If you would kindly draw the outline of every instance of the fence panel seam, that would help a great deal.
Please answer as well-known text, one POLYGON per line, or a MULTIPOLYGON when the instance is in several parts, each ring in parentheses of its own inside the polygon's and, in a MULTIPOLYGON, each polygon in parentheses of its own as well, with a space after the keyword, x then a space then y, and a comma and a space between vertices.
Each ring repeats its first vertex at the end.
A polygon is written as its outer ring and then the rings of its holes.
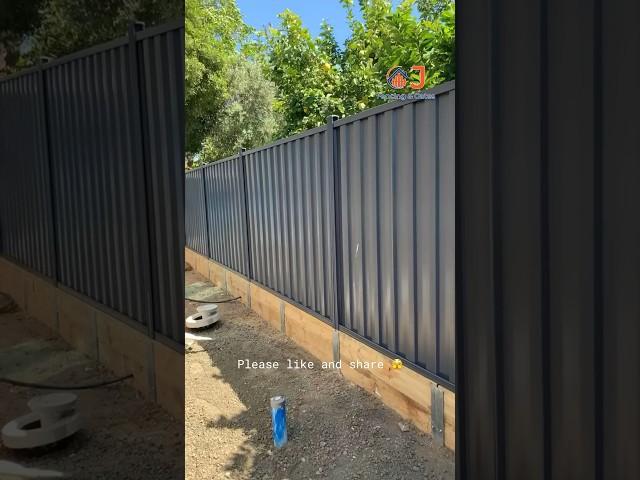
POLYGON ((206 177, 204 170, 200 170, 199 174, 200 173, 202 177, 202 181, 203 199, 205 207, 205 227, 206 241, 206 245, 207 257, 211 257, 212 255, 210 247, 210 242, 209 221, 208 216, 206 213, 207 200, 206 177))
POLYGON ((155 325, 154 318, 158 312, 154 298, 154 289, 151 284, 155 270, 152 260, 155 247, 152 237, 153 227, 153 219, 152 212, 153 206, 152 197, 153 193, 151 183, 148 153, 145 147, 145 140, 148 134, 145 124, 144 113, 144 89, 141 78, 144 73, 140 71, 140 60, 144 55, 144 51, 140 57, 137 50, 137 33, 140 23, 131 22, 128 29, 130 73, 129 77, 130 85, 130 95, 133 95, 132 104, 133 119, 132 123, 133 127, 139 134, 134 136, 135 150, 136 156, 141 160, 144 180, 144 211, 146 220, 146 249, 143 249, 144 261, 145 266, 143 270, 146 279, 146 284, 150 287, 142 290, 147 292, 146 299, 147 309, 146 316, 148 337, 155 338, 155 325))
POLYGON ((48 173, 47 177, 49 182, 50 194, 50 200, 51 230, 52 236, 54 261, 53 268, 54 279, 57 285, 59 281, 60 272, 59 261, 59 248, 57 236, 57 227, 55 203, 55 196, 53 172, 54 171, 52 163, 50 126, 47 102, 48 98, 45 77, 45 72, 43 67, 44 59, 41 59, 38 68, 38 76, 41 90, 43 122, 44 126, 43 130, 45 137, 45 144, 44 148, 48 173))

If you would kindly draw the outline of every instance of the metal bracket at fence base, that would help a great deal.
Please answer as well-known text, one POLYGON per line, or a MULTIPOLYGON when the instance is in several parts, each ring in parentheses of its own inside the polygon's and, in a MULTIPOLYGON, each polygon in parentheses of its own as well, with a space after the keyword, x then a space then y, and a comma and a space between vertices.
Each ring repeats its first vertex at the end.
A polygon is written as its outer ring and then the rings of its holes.
POLYGON ((149 368, 147 374, 147 383, 149 388, 149 392, 150 398, 157 402, 158 398, 156 380, 156 374, 155 349, 154 342, 148 342, 147 347, 147 358, 149 368))
POLYGON ((333 355, 333 359, 334 363, 337 363, 340 359, 340 344, 339 331, 334 329, 333 334, 332 341, 333 355))
POLYGON ((442 388, 435 384, 431 384, 431 424, 432 436, 434 440, 434 443, 440 446, 444 445, 444 393, 442 388))
POLYGON ((285 333, 286 329, 285 328, 285 304, 281 300, 280 305, 280 329, 281 333, 285 333))

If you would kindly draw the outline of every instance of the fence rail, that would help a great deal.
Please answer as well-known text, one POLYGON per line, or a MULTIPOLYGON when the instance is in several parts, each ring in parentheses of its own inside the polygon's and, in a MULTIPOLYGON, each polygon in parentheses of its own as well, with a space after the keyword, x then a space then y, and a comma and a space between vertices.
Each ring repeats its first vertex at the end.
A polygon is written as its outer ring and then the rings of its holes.
POLYGON ((182 268, 184 229, 183 136, 166 133, 183 131, 183 23, 178 21, 148 30, 137 31, 132 24, 127 37, 39 65, 35 68, 0 80, 0 218, 2 253, 59 284, 80 293, 136 322, 142 330, 178 348, 183 342, 182 268))
POLYGON ((452 389, 455 382, 455 239, 454 216, 455 208, 454 85, 452 81, 431 90, 436 99, 388 104, 336 121, 330 119, 326 125, 187 172, 186 246, 244 275, 316 313, 319 318, 405 360, 425 374, 452 389))

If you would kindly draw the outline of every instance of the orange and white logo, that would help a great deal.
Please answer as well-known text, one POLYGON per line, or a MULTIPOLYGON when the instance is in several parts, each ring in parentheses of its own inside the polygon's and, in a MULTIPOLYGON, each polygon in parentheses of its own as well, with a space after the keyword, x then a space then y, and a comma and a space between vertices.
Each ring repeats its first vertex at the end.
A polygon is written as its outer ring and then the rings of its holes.
POLYGON ((409 82, 411 75, 400 66, 391 67, 386 74, 387 84, 394 89, 404 89, 408 83, 410 88, 415 90, 422 89, 425 84, 426 70, 424 66, 420 65, 413 65, 409 71, 409 72, 416 71, 419 75, 418 81, 409 82))

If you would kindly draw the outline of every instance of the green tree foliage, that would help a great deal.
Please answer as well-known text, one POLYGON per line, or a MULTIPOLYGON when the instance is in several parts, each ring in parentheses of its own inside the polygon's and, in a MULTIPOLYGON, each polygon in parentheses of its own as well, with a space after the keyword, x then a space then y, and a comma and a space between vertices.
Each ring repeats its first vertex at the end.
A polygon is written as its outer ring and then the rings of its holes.
POLYGON ((430 33, 425 40, 424 45, 427 50, 425 66, 430 74, 429 86, 436 85, 442 82, 455 79, 456 73, 455 48, 455 5, 451 3, 443 9, 435 20, 429 22, 430 33))
POLYGON ((432 21, 438 18, 439 15, 444 11, 450 8, 454 2, 451 0, 416 0, 416 5, 417 9, 420 13, 421 18, 432 21))
POLYGON ((213 127, 204 138, 202 148, 201 161, 206 162, 220 159, 235 153, 243 147, 249 148, 267 143, 273 138, 279 127, 278 117, 274 114, 273 109, 275 98, 275 86, 263 76, 260 65, 240 58, 237 63, 230 67, 227 73, 232 83, 222 109, 213 127))
POLYGON ((178 18, 183 15, 183 4, 174 0, 44 0, 40 15, 40 23, 35 31, 32 50, 30 56, 32 60, 41 56, 51 56, 58 57, 125 35, 130 21, 139 20, 150 26, 178 18))
POLYGON ((342 0, 351 32, 343 51, 338 47, 330 26, 323 23, 319 37, 314 39, 296 14, 288 10, 280 14, 280 25, 267 31, 265 38, 268 77, 277 85, 277 108, 282 112, 284 120, 280 135, 286 135, 322 124, 329 114, 349 115, 381 103, 378 95, 389 91, 386 81, 386 72, 398 64, 408 70, 414 65, 425 65, 427 73, 426 88, 455 78, 455 3, 445 0, 423 0, 417 6, 422 15, 418 18, 413 12, 415 0, 404 0, 394 9, 391 0, 359 0, 362 21, 355 17, 353 0, 342 0))
POLYGON ((260 57, 261 47, 251 40, 252 29, 245 24, 234 0, 186 0, 185 35, 185 88, 186 148, 188 167, 220 159, 236 152, 242 147, 248 148, 270 141, 278 127, 278 117, 274 112, 275 88, 264 76, 254 57, 260 57))
POLYGON ((334 61, 339 57, 336 43, 330 28, 325 25, 322 36, 314 40, 309 32, 302 24, 300 17, 288 9, 279 15, 281 27, 268 30, 266 37, 269 78, 276 84, 278 93, 277 109, 282 113, 284 128, 278 134, 282 135, 314 127, 324 123, 327 115, 344 112, 340 90, 340 74, 334 61))
POLYGON ((349 0, 343 0, 352 32, 351 37, 347 40, 343 63, 346 111, 352 114, 363 103, 367 108, 378 103, 377 94, 389 90, 385 83, 387 70, 395 66, 402 66, 407 70, 414 65, 424 65, 426 69, 426 88, 455 78, 455 5, 451 2, 438 11, 432 19, 418 18, 412 12, 414 0, 404 0, 394 10, 390 0, 359 0, 363 21, 356 20, 353 11, 353 3, 349 0))
POLYGON ((33 32, 39 23, 39 11, 42 0, 23 1, 7 0, 0 0, 0 42, 0 75, 10 73, 20 66, 21 60, 20 46, 24 43, 33 32))
POLYGON ((361 20, 355 15, 353 0, 342 0, 351 33, 342 49, 336 42, 331 25, 323 23, 318 37, 314 38, 295 12, 286 10, 279 15, 279 24, 258 34, 245 24, 234 0, 186 0, 186 143, 189 166, 216 160, 235 153, 241 148, 258 146, 276 138, 324 124, 328 115, 346 116, 381 103, 378 94, 391 92, 386 84, 386 72, 398 64, 408 70, 414 65, 424 65, 427 70, 426 87, 432 86, 455 77, 455 3, 447 0, 404 0, 394 8, 391 0, 359 0, 361 20), (414 12, 415 7, 421 13, 418 17, 414 12))
POLYGON ((182 1, 170 0, 28 0, 24 1, 8 0, 0 0, 0 69, 0 73, 8 73, 35 64, 41 56, 58 57, 125 35, 130 21, 135 20, 141 21, 150 26, 181 17, 184 11, 182 1))
POLYGON ((239 11, 234 2, 224 0, 208 2, 201 0, 185 0, 185 85, 186 151, 189 156, 201 151, 203 141, 209 132, 214 128, 228 94, 226 73, 234 61, 236 45, 242 40, 247 33, 239 11))
POLYGON ((332 65, 339 65, 341 61, 341 53, 333 32, 333 27, 323 20, 319 37, 317 38, 316 43, 321 53, 328 61, 332 65))

